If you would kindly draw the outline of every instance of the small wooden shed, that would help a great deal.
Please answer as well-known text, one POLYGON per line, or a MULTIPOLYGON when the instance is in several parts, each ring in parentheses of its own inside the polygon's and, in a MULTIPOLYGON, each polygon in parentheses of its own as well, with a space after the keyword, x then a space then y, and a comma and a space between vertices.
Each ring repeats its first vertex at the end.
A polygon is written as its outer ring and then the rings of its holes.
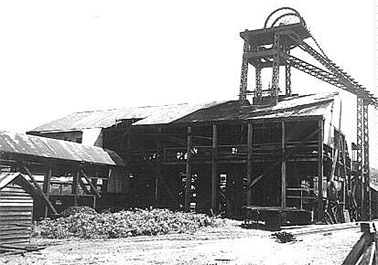
POLYGON ((7 250, 13 246, 14 247, 21 245, 29 244, 32 230, 33 202, 33 199, 30 193, 28 192, 30 184, 28 180, 19 172, 2 172, 0 175, 0 253, 7 250))

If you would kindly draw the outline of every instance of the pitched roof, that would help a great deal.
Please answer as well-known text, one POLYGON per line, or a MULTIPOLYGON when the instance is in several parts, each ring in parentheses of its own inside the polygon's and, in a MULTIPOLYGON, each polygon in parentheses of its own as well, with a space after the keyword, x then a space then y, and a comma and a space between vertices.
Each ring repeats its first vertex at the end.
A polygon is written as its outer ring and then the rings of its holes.
POLYGON ((20 176, 24 177, 23 176, 20 172, 0 172, 0 190, 4 188, 6 186, 16 178, 20 176))
POLYGON ((244 113, 242 116, 242 119, 250 119, 254 120, 259 119, 270 119, 298 117, 323 116, 332 109, 334 101, 338 95, 337 91, 332 93, 326 93, 314 94, 302 96, 296 96, 285 98, 274 106, 259 108, 251 112, 244 113))
POLYGON ((26 135, 27 134, 0 131, 0 152, 20 154, 27 155, 31 155, 39 157, 59 159, 82 162, 114 166, 123 166, 125 165, 122 159, 115 152, 106 150, 99 147, 91 146, 60 140, 58 140, 42 137, 26 135))
POLYGON ((189 104, 189 103, 169 105, 116 109, 97 111, 76 112, 65 117, 40 126, 27 133, 46 133, 72 131, 81 131, 85 129, 96 128, 107 128, 117 124, 123 120, 131 120, 134 125, 168 124, 227 121, 257 119, 264 119, 290 117, 313 116, 321 116, 327 111, 338 93, 324 93, 311 95, 287 97, 281 100, 274 106, 259 106, 243 105, 239 101, 235 100, 197 104, 189 104))
POLYGON ((40 126, 27 133, 40 132, 38 133, 49 132, 76 131, 80 131, 91 128, 107 128, 117 124, 118 123, 123 120, 131 120, 136 121, 133 125, 162 124, 170 123, 198 110, 214 106, 224 102, 208 102, 210 103, 194 104, 187 103, 159 106, 152 106, 102 110, 78 112, 73 113, 65 117, 61 118, 40 126))

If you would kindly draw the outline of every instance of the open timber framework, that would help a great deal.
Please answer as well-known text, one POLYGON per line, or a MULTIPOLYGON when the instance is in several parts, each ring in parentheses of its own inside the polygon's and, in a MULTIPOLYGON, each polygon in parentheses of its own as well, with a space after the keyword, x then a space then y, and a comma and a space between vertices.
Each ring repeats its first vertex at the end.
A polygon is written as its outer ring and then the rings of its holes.
MULTIPOLYGON (((32 177, 46 170, 42 179, 45 201, 51 210, 62 204, 63 196, 54 198, 51 189, 54 184, 61 195, 66 185, 72 186, 68 192, 76 196, 81 192, 94 195, 97 200, 96 207, 119 209, 131 207, 165 207, 180 210, 220 214, 234 218, 261 219, 266 222, 293 223, 307 223, 318 221, 333 223, 371 218, 369 172, 368 105, 378 107, 378 99, 327 57, 307 28, 304 19, 293 8, 279 8, 269 15, 262 29, 245 31, 240 34, 244 41, 239 100, 193 104, 184 104, 79 112, 33 129, 27 134, 97 146, 114 151, 113 157, 119 162, 117 167, 105 163, 100 166, 88 163, 86 167, 95 168, 85 175, 82 165, 75 163, 75 170, 56 171, 52 173, 51 168, 59 168, 57 160, 48 160, 43 169, 37 166, 34 172, 25 172, 32 177), (298 95, 291 92, 291 71, 292 67, 356 95, 357 99, 357 144, 348 144, 340 127, 342 109, 338 93, 298 95), (309 54, 324 67, 320 68, 290 54, 292 49, 300 49, 309 54), (263 69, 272 69, 271 86, 263 89, 261 73, 263 69), (248 89, 248 73, 250 65, 255 68, 255 87, 252 91, 248 89), (279 76, 281 67, 285 69, 285 89, 281 89, 279 76), (305 39, 313 39, 318 47, 312 48, 305 39), (73 180, 64 183, 60 179, 61 175, 73 180), (350 151, 357 153, 356 161, 352 160, 350 151), (287 17, 293 18, 294 23, 285 23, 287 17), (80 182, 82 175, 86 179, 80 182)), ((28 156, 17 150, 5 150, 0 140, 3 168, 13 171, 26 163, 33 164, 28 156)), ((45 215, 54 214, 47 209, 45 215)))

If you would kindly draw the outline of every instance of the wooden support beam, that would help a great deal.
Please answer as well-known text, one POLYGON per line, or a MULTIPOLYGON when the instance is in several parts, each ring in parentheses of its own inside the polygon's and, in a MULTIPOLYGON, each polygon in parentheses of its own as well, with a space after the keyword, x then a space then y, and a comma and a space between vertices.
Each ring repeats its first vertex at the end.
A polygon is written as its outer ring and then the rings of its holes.
POLYGON ((162 128, 160 125, 158 128, 158 137, 156 142, 157 154, 157 162, 156 175, 157 173, 155 180, 155 202, 156 206, 158 204, 159 194, 159 181, 162 177, 162 173, 161 175, 162 169, 162 161, 163 157, 162 144, 161 138, 162 134, 162 128))
POLYGON ((79 184, 82 189, 83 189, 84 193, 89 195, 90 193, 91 195, 91 191, 89 190, 88 189, 82 179, 83 178, 79 178, 79 184))
POLYGON ((97 190, 97 189, 93 184, 91 181, 91 180, 86 174, 82 168, 80 171, 82 177, 84 177, 86 181, 87 181, 91 188, 91 190, 96 197, 98 199, 102 198, 101 197, 97 190))
POLYGON ((26 173, 29 177, 33 183, 39 194, 40 194, 47 205, 53 212, 56 215, 58 215, 58 213, 55 208, 49 200, 49 199, 44 193, 42 189, 39 185, 35 179, 32 174, 26 166, 23 167, 23 168, 26 173))
POLYGON ((343 201, 342 208, 342 209, 343 214, 346 206, 347 195, 346 193, 349 189, 349 186, 347 173, 346 158, 346 145, 345 138, 343 138, 342 141, 342 153, 343 171, 343 176, 344 174, 343 182, 343 186, 342 203, 343 201))
POLYGON ((285 123, 286 122, 282 121, 281 126, 282 133, 281 135, 282 139, 281 141, 282 147, 281 145, 282 150, 282 154, 281 171, 281 206, 282 208, 286 208, 286 160, 285 156, 286 150, 285 151, 286 138, 285 127, 285 123))
POLYGON ((321 118, 318 122, 318 130, 319 128, 318 137, 318 220, 322 220, 324 216, 323 201, 323 151, 323 147, 324 127, 324 122, 321 118))
POLYGON ((90 190, 91 194, 95 194, 97 191, 97 179, 93 178, 91 180, 91 184, 93 185, 88 184, 90 185, 90 190))
MULTIPOLYGON (((45 172, 44 176, 43 187, 43 191, 48 199, 49 199, 50 189, 50 183, 52 172, 52 171, 53 170, 49 169, 45 172)), ((45 212, 44 217, 47 218, 48 216, 48 209, 49 209, 47 205, 45 207, 45 212)))
MULTIPOLYGON (((247 206, 251 206, 251 189, 252 185, 251 181, 252 179, 253 163, 252 159, 253 151, 253 127, 252 123, 248 123, 247 141, 248 149, 247 169, 247 182, 250 188, 248 189, 247 190, 247 206)), ((258 179, 256 182, 261 178, 256 178, 258 179)))
POLYGON ((213 132, 212 145, 212 167, 211 196, 211 208, 213 212, 213 213, 217 213, 218 209, 218 178, 217 151, 217 126, 213 124, 213 129, 212 134, 213 132))
POLYGON ((192 176, 191 167, 191 159, 192 139, 192 127, 188 126, 187 129, 187 151, 186 170, 186 176, 185 195, 185 211, 189 212, 190 211, 191 191, 191 174, 192 176))
MULTIPOLYGON (((308 135, 299 143, 292 149, 285 154, 285 159, 288 161, 290 157, 296 153, 301 148, 302 148, 307 140, 310 139, 317 134, 320 133, 320 129, 314 131, 308 135)), ((260 180, 269 173, 271 173, 275 168, 281 164, 282 159, 281 158, 278 160, 274 164, 272 160, 272 165, 267 169, 260 175, 251 182, 247 188, 247 192, 260 180)), ((247 179, 248 177, 248 169, 247 171, 247 179)), ((293 160, 296 161, 303 161, 301 160, 293 160)), ((315 160, 318 161, 319 159, 315 160)), ((252 167, 251 170, 252 172, 252 167)))
POLYGON ((74 196, 74 206, 77 206, 78 202, 78 185, 80 176, 80 172, 76 172, 73 176, 72 187, 71 191, 74 196))

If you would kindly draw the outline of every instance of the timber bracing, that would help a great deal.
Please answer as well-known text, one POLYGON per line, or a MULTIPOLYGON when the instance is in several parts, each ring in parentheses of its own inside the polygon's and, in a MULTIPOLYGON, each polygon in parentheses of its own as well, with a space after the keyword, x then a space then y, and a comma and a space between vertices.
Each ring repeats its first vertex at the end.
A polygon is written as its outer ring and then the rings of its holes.
MULTIPOLYGON (((299 70, 357 96, 357 159, 356 178, 359 184, 359 193, 357 197, 360 204, 361 216, 365 219, 370 218, 370 211, 369 166, 369 151, 368 106, 370 105, 378 109, 378 98, 376 97, 354 79, 344 70, 329 58, 314 37, 310 33, 304 20, 293 8, 284 7, 276 10, 270 14, 265 22, 265 26, 262 30, 245 31, 240 34, 244 41, 244 50, 242 73, 248 68, 248 64, 254 65, 256 72, 256 84, 254 94, 254 104, 273 104, 277 103, 277 99, 280 92, 279 83, 279 70, 280 66, 285 66, 285 96, 292 96, 291 81, 291 66, 299 70), (323 69, 290 54, 291 49, 298 47, 322 65, 323 69), (271 86, 266 90, 262 89, 261 70, 268 67, 272 69, 272 73, 271 86), (300 22, 291 24, 284 21, 285 16, 297 16, 300 22), (317 50, 304 41, 310 37, 317 47, 317 50), (263 91, 268 91, 270 100, 263 100, 262 95, 263 91), (246 54, 246 41, 253 48, 246 54), (285 8, 288 13, 279 16, 278 11, 282 12, 285 8), (272 15, 278 15, 277 19, 272 15), (273 23, 269 24, 270 19, 273 23)), ((247 79, 242 77, 241 87, 247 87, 247 79)), ((247 93, 244 92, 242 100, 245 101, 247 93)))

